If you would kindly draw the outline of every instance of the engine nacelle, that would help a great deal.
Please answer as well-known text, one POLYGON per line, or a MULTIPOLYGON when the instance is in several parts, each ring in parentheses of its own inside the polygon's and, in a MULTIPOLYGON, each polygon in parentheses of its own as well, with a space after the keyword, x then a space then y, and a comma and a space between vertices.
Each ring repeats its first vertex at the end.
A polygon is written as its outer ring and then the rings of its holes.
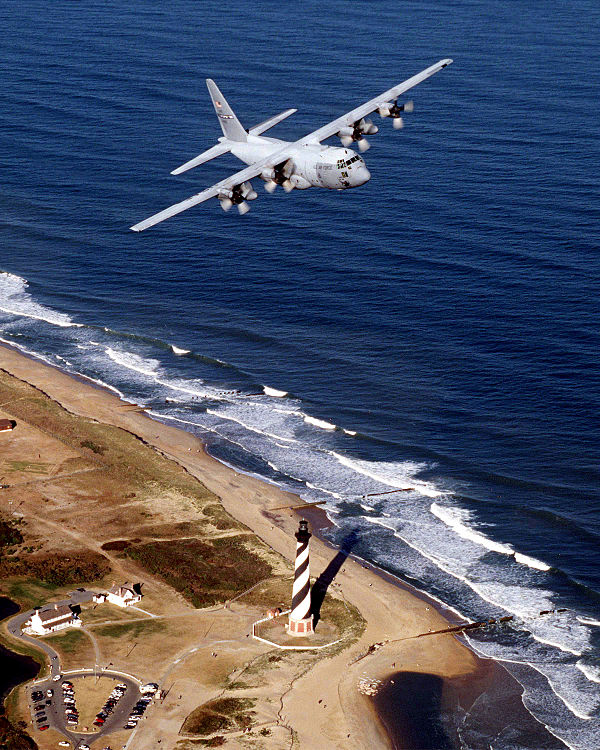
POLYGON ((294 188, 303 190, 312 187, 311 183, 300 175, 294 174, 290 176, 289 180, 292 184, 294 188))
POLYGON ((294 169, 294 164, 292 158, 278 165, 266 167, 262 172, 260 176, 265 183, 265 190, 270 193, 274 192, 278 185, 282 185, 286 192, 290 192, 295 186, 289 179, 293 175, 294 169))
POLYGON ((388 117, 393 119, 393 127, 396 129, 401 129, 404 124, 401 115, 402 112, 411 113, 414 109, 414 105, 413 101, 409 101, 399 106, 396 100, 395 102, 382 104, 378 107, 378 111, 381 117, 384 118, 388 117))

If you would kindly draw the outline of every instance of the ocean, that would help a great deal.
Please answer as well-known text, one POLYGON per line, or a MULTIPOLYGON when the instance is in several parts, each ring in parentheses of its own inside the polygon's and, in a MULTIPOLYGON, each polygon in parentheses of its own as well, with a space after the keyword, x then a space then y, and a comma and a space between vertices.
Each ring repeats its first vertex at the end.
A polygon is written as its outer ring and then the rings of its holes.
MULTIPOLYGON (((600 487, 598 466, 600 165, 598 117, 600 6, 590 0, 567 2, 392 2, 217 3, 174 0, 168 6, 136 0, 83 3, 27 1, 0 7, 2 29, 0 339, 71 373, 81 374, 148 408, 150 415, 202 436, 213 456, 313 501, 325 500, 334 543, 355 532, 353 553, 408 581, 467 618, 514 616, 511 625, 467 637, 476 652, 498 659, 523 686, 524 707, 556 738, 573 750, 600 748, 600 487), (410 92, 416 108, 399 132, 384 120, 364 157, 373 178, 357 190, 260 193, 248 215, 224 214, 214 200, 138 235, 127 227, 227 176, 242 165, 229 154, 177 178, 170 171, 215 143, 220 132, 203 79, 214 78, 246 128, 289 106, 299 111, 268 134, 292 141, 446 56, 455 63, 410 92)), ((483 740, 496 750, 529 746, 517 727, 483 740)), ((463 747, 479 747, 471 731, 464 730, 463 747)))

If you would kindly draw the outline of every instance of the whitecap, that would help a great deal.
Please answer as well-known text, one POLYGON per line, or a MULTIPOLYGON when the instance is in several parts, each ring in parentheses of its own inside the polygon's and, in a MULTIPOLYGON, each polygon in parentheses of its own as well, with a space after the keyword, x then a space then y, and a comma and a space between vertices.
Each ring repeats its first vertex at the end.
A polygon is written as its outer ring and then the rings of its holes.
POLYGON ((181 356, 190 353, 190 350, 179 348, 174 345, 171 345, 171 348, 174 354, 181 356))
POLYGON ((267 386, 263 386, 264 394, 270 396, 278 398, 282 398, 288 395, 288 392, 280 390, 267 386))
POLYGON ((322 420, 306 415, 303 416, 304 422, 323 429, 332 431, 336 429, 336 425, 335 425, 324 420, 322 420))
POLYGON ((542 561, 532 557, 519 552, 515 552, 514 555, 516 561, 529 567, 539 570, 543 571, 547 571, 551 569, 551 567, 542 561))
POLYGON ((355 431, 343 428, 343 432, 348 435, 351 436, 356 436, 357 434, 357 432, 355 431))
POLYGON ((594 626, 600 626, 600 621, 594 619, 589 617, 583 616, 577 616, 577 620, 583 624, 585 625, 594 626))

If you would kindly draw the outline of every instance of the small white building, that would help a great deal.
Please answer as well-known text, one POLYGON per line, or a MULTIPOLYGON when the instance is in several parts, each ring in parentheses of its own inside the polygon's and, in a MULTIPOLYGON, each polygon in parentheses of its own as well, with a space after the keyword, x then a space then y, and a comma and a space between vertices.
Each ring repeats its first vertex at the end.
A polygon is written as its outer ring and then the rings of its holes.
POLYGON ((45 609, 36 609, 30 620, 25 623, 24 631, 37 635, 44 635, 69 627, 81 627, 81 621, 67 604, 60 605, 56 604, 45 609))
POLYGON ((138 594, 131 585, 125 584, 121 586, 113 585, 109 590, 107 596, 107 601, 122 607, 127 607, 139 603, 142 598, 141 594, 138 594))

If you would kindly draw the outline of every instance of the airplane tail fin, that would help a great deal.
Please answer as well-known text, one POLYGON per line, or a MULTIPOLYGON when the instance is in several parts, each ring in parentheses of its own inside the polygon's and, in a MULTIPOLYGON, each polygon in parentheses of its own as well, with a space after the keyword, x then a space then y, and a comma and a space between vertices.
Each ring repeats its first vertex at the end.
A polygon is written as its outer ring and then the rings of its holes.
POLYGON ((248 135, 219 89, 212 79, 207 79, 206 81, 216 114, 219 120, 224 136, 231 141, 245 142, 248 135))

